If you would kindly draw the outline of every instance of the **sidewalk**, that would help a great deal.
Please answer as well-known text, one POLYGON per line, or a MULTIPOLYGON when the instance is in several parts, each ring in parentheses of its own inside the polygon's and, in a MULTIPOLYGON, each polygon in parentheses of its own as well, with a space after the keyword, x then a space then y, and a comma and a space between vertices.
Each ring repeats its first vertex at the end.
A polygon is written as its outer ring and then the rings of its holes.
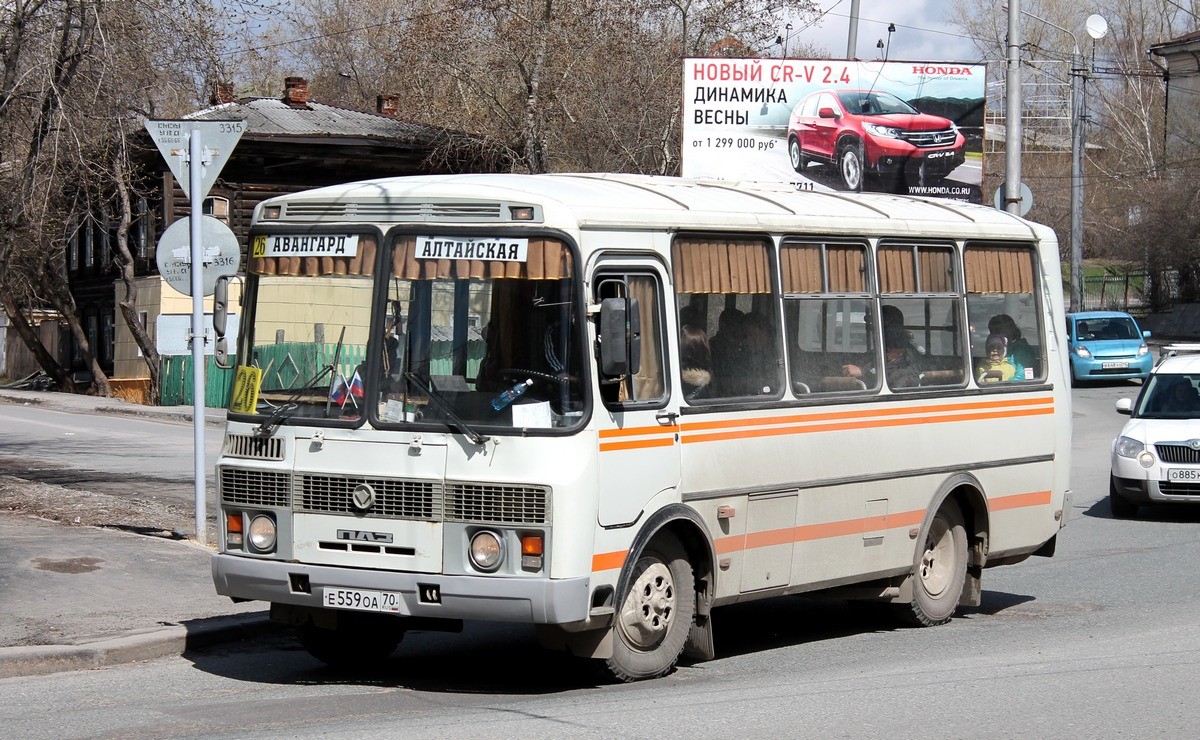
MULTIPOLYGON (((195 542, 170 540, 109 529, 69 526, 0 510, 0 678, 96 667, 182 654, 185 650, 256 634, 269 629, 264 602, 237 604, 215 593, 210 568, 212 550, 195 542)), ((36 404, 45 408, 81 414, 122 414, 191 422, 192 407, 144 407, 118 400, 60 393, 1 390, 0 404, 36 404)), ((224 424, 224 409, 206 409, 205 416, 208 433, 224 424)))

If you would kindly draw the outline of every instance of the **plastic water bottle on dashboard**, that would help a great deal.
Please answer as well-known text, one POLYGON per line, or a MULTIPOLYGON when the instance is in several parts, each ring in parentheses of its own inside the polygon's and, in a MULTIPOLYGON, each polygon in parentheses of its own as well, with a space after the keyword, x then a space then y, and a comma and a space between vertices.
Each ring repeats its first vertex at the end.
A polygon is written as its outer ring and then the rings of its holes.
POLYGON ((501 410, 518 398, 525 394, 534 381, 532 379, 528 379, 522 382, 519 382, 493 399, 491 404, 493 409, 497 411, 501 410))

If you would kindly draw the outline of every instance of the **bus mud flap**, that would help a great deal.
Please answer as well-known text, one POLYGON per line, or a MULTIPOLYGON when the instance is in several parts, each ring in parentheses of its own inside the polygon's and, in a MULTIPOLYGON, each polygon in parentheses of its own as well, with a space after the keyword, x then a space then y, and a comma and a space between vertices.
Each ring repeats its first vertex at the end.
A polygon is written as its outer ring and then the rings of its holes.
POLYGON ((683 654, 690 659, 697 661, 708 661, 716 658, 713 637, 712 623, 710 615, 701 615, 697 614, 690 629, 688 637, 684 647, 683 654))

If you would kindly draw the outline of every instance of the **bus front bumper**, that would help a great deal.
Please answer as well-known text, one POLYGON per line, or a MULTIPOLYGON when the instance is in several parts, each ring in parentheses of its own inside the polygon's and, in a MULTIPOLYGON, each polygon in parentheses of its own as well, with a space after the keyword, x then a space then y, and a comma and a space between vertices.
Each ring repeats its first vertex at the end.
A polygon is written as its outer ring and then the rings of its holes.
POLYGON ((316 608, 329 608, 324 601, 326 590, 343 589, 398 594, 396 616, 554 624, 582 621, 588 617, 589 578, 584 577, 565 579, 491 577, 380 571, 308 565, 217 554, 212 557, 212 573, 217 593, 237 600, 257 600, 316 608))

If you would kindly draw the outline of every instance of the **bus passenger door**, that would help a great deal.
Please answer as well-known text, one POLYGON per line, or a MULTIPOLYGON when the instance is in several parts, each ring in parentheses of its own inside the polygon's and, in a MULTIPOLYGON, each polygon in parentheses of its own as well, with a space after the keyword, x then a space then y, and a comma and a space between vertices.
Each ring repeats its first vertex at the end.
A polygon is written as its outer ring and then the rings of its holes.
POLYGON ((596 303, 612 297, 628 300, 627 317, 632 315, 632 304, 636 302, 639 327, 630 327, 630 332, 639 334, 639 355, 629 373, 618 377, 606 377, 598 372, 600 399, 595 414, 599 429, 599 492, 598 523, 604 527, 630 525, 643 518, 645 506, 661 491, 679 488, 679 459, 678 408, 671 405, 668 383, 666 345, 667 328, 662 286, 666 283, 662 267, 655 260, 625 260, 619 262, 601 260, 591 280, 596 303))

